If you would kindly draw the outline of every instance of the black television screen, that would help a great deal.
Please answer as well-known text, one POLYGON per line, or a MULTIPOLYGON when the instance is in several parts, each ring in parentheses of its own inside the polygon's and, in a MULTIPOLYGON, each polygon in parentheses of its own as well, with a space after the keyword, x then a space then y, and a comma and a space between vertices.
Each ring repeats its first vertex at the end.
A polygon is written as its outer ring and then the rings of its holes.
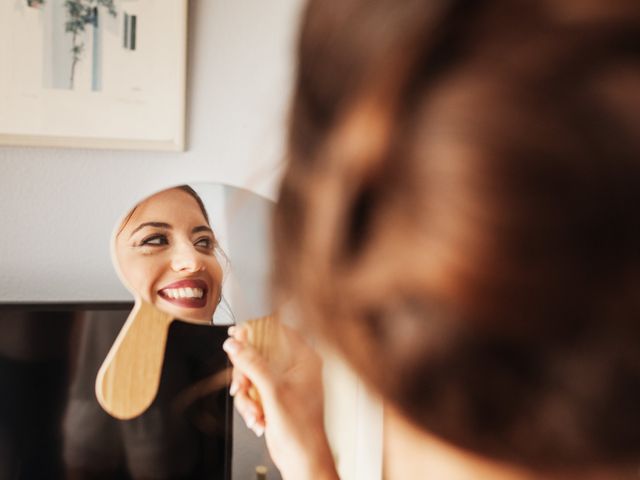
POLYGON ((173 322, 169 334, 158 395, 148 410, 139 417, 125 421, 112 418, 98 404, 94 391, 95 375, 131 309, 130 305, 98 307, 16 308, 0 308, 0 479, 104 479, 123 480, 148 478, 187 479, 230 479, 232 403, 228 393, 228 363, 221 346, 226 337, 226 328, 173 322))

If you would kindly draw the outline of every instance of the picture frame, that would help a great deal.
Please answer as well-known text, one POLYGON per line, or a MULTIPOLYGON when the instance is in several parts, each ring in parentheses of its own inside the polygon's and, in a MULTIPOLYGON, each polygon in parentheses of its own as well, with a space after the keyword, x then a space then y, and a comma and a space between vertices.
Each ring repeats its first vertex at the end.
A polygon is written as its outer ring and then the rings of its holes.
POLYGON ((0 145, 51 147, 185 151, 185 125, 187 34, 187 0, 173 0, 159 4, 154 0, 10 0, 0 2, 0 131, 0 145))

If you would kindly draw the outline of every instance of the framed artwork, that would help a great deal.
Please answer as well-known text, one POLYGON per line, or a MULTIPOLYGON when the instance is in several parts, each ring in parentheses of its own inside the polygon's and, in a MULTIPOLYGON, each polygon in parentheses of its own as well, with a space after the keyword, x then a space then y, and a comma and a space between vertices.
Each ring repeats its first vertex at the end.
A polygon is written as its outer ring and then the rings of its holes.
POLYGON ((174 0, 163 2, 155 0, 1 0, 0 8, 0 145, 58 146, 63 147, 183 151, 184 147, 187 24, 187 0, 174 0))

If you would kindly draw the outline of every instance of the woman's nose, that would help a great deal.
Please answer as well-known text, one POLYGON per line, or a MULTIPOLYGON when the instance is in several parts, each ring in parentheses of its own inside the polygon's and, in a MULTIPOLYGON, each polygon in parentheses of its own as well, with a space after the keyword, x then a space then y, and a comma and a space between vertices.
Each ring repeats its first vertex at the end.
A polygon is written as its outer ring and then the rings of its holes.
POLYGON ((204 268, 204 264, 198 253, 193 246, 190 244, 177 247, 175 250, 171 260, 171 266, 174 271, 178 272, 182 271, 191 272, 195 272, 204 268))

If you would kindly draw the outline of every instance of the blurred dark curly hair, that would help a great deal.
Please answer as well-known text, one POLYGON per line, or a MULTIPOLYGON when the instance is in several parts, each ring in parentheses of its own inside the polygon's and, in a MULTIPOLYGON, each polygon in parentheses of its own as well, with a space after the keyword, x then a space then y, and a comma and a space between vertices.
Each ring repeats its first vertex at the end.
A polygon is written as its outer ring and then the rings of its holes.
POLYGON ((301 35, 288 145, 288 163, 275 216, 276 294, 279 299, 294 299, 306 324, 337 346, 367 381, 416 424, 460 446, 494 458, 538 468, 585 465, 623 465, 640 459, 640 3, 636 0, 498 0, 494 1, 374 0, 316 0, 308 6, 301 35))

